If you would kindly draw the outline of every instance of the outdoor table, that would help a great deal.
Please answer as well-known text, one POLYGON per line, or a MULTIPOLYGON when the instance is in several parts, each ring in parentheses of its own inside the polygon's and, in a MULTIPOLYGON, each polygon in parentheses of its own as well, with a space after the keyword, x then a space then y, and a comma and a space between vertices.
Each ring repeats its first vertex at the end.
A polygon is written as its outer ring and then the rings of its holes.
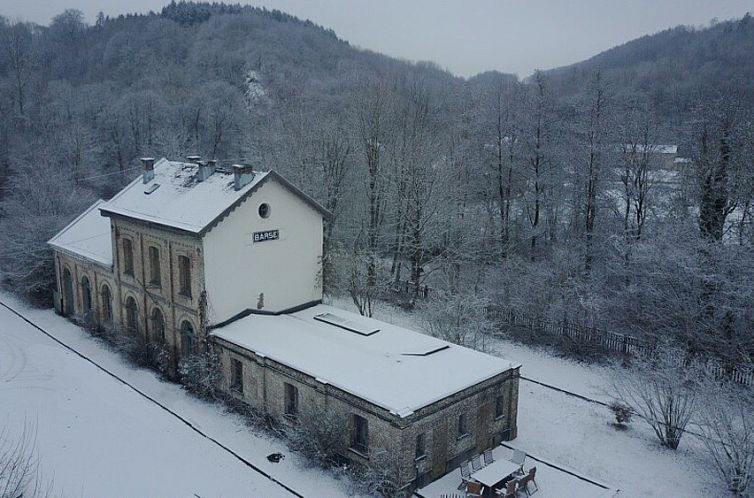
POLYGON ((504 479, 517 471, 521 466, 508 460, 501 459, 494 462, 471 474, 471 478, 481 483, 489 488, 493 488, 504 479))

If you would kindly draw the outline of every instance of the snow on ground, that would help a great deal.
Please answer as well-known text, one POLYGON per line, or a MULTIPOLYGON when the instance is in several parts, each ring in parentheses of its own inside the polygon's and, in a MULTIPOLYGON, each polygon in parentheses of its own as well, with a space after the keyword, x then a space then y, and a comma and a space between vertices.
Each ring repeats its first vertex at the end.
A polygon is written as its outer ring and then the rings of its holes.
MULTIPOLYGON (((253 470, 212 442, 198 434, 178 419, 77 355, 64 348, 4 308, 0 306, 0 427, 9 427, 12 433, 19 433, 25 421, 36 425, 40 469, 46 479, 52 480, 55 493, 67 496, 128 497, 135 496, 266 497, 291 496, 285 489, 253 470)), ((316 469, 307 468, 301 458, 289 451, 281 441, 252 433, 238 416, 226 413, 218 406, 202 402, 188 395, 177 385, 161 381, 150 371, 131 367, 78 327, 48 310, 30 309, 7 295, 0 293, 0 300, 13 307, 69 345, 179 414, 209 436, 217 440, 277 479, 305 496, 330 497, 348 496, 348 483, 339 481, 316 469), (266 455, 279 451, 287 457, 277 464, 267 461, 266 455)))
MULTIPOLYGON (((679 449, 674 451, 661 446, 648 425, 636 417, 626 431, 618 431, 611 425, 612 415, 606 408, 521 379, 519 401, 518 436, 511 444, 553 463, 565 466, 614 486, 626 497, 687 497, 723 495, 718 479, 706 460, 701 441, 688 434, 682 439, 679 449)), ((521 364, 522 376, 601 401, 610 401, 610 382, 614 367, 587 364, 554 356, 543 349, 525 346, 502 338, 490 338, 487 343, 488 352, 521 364)), ((408 313, 398 308, 380 303, 375 313, 376 318, 420 331, 423 325, 417 314, 408 313)), ((347 299, 335 299, 333 305, 353 310, 353 305, 347 299)))

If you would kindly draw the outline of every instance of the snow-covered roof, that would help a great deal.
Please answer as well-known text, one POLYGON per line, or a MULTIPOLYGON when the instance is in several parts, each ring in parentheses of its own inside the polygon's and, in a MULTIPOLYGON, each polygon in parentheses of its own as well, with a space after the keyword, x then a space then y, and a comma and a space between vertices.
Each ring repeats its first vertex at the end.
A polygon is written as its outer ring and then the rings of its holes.
POLYGON ((295 313, 275 316, 271 315, 252 314, 213 331, 212 335, 297 370, 390 411, 403 418, 419 409, 518 366, 506 360, 488 355, 400 327, 326 305, 317 305, 295 313))
POLYGON ((50 245, 56 248, 85 258, 107 266, 112 266, 113 260, 110 220, 101 216, 98 208, 106 202, 102 200, 96 202, 48 241, 50 245))
POLYGON ((255 172, 254 178, 239 190, 234 190, 234 175, 219 169, 202 181, 198 181, 198 164, 172 161, 163 158, 154 164, 154 178, 145 184, 141 175, 100 208, 102 213, 106 216, 114 214, 197 234, 202 234, 213 226, 239 203, 270 178, 274 178, 305 201, 327 216, 328 212, 318 204, 273 171, 263 172, 255 172))

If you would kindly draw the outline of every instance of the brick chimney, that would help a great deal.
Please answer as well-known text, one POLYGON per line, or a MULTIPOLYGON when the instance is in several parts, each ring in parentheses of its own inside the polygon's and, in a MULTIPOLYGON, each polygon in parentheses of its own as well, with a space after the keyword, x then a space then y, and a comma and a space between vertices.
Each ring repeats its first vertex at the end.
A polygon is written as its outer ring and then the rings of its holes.
POLYGON ((145 184, 149 182, 154 179, 154 167, 155 159, 150 157, 140 158, 143 166, 143 183, 145 184))
POLYGON ((234 190, 238 191, 251 182, 255 178, 255 173, 252 166, 246 165, 235 164, 232 166, 234 175, 234 190))
POLYGON ((205 181, 208 178, 214 173, 216 164, 216 160, 209 160, 205 162, 198 161, 198 176, 197 178, 199 182, 205 181))

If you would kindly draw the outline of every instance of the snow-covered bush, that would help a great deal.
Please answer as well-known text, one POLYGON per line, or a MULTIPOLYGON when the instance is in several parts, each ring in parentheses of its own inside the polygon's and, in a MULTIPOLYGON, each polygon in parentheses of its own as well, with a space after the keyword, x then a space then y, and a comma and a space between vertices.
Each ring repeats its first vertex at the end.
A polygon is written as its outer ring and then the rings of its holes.
POLYGON ((487 314, 487 308, 489 301, 483 297, 472 294, 448 294, 435 296, 422 303, 421 310, 429 332, 434 336, 456 344, 484 351, 485 336, 492 331, 493 325, 487 314))
POLYGON ((345 446, 346 440, 342 429, 347 426, 347 422, 342 415, 333 410, 316 406, 301 413, 296 421, 287 421, 279 429, 287 440, 292 450, 299 452, 308 458, 311 463, 322 468, 327 468, 336 465, 339 461, 338 455, 343 454, 346 450, 345 446))
POLYGON ((210 349, 193 354, 179 361, 178 371, 181 382, 189 391, 204 399, 210 399, 215 397, 216 389, 222 378, 222 374, 218 355, 210 349))
POLYGON ((625 428, 625 424, 629 423, 632 419, 633 411, 629 406, 616 400, 610 403, 608 407, 613 414, 615 419, 616 426, 620 428, 625 428))
POLYGON ((0 498, 36 498, 50 495, 52 483, 44 484, 39 471, 39 464, 36 452, 36 427, 25 422, 21 434, 15 438, 6 427, 0 433, 0 498))

